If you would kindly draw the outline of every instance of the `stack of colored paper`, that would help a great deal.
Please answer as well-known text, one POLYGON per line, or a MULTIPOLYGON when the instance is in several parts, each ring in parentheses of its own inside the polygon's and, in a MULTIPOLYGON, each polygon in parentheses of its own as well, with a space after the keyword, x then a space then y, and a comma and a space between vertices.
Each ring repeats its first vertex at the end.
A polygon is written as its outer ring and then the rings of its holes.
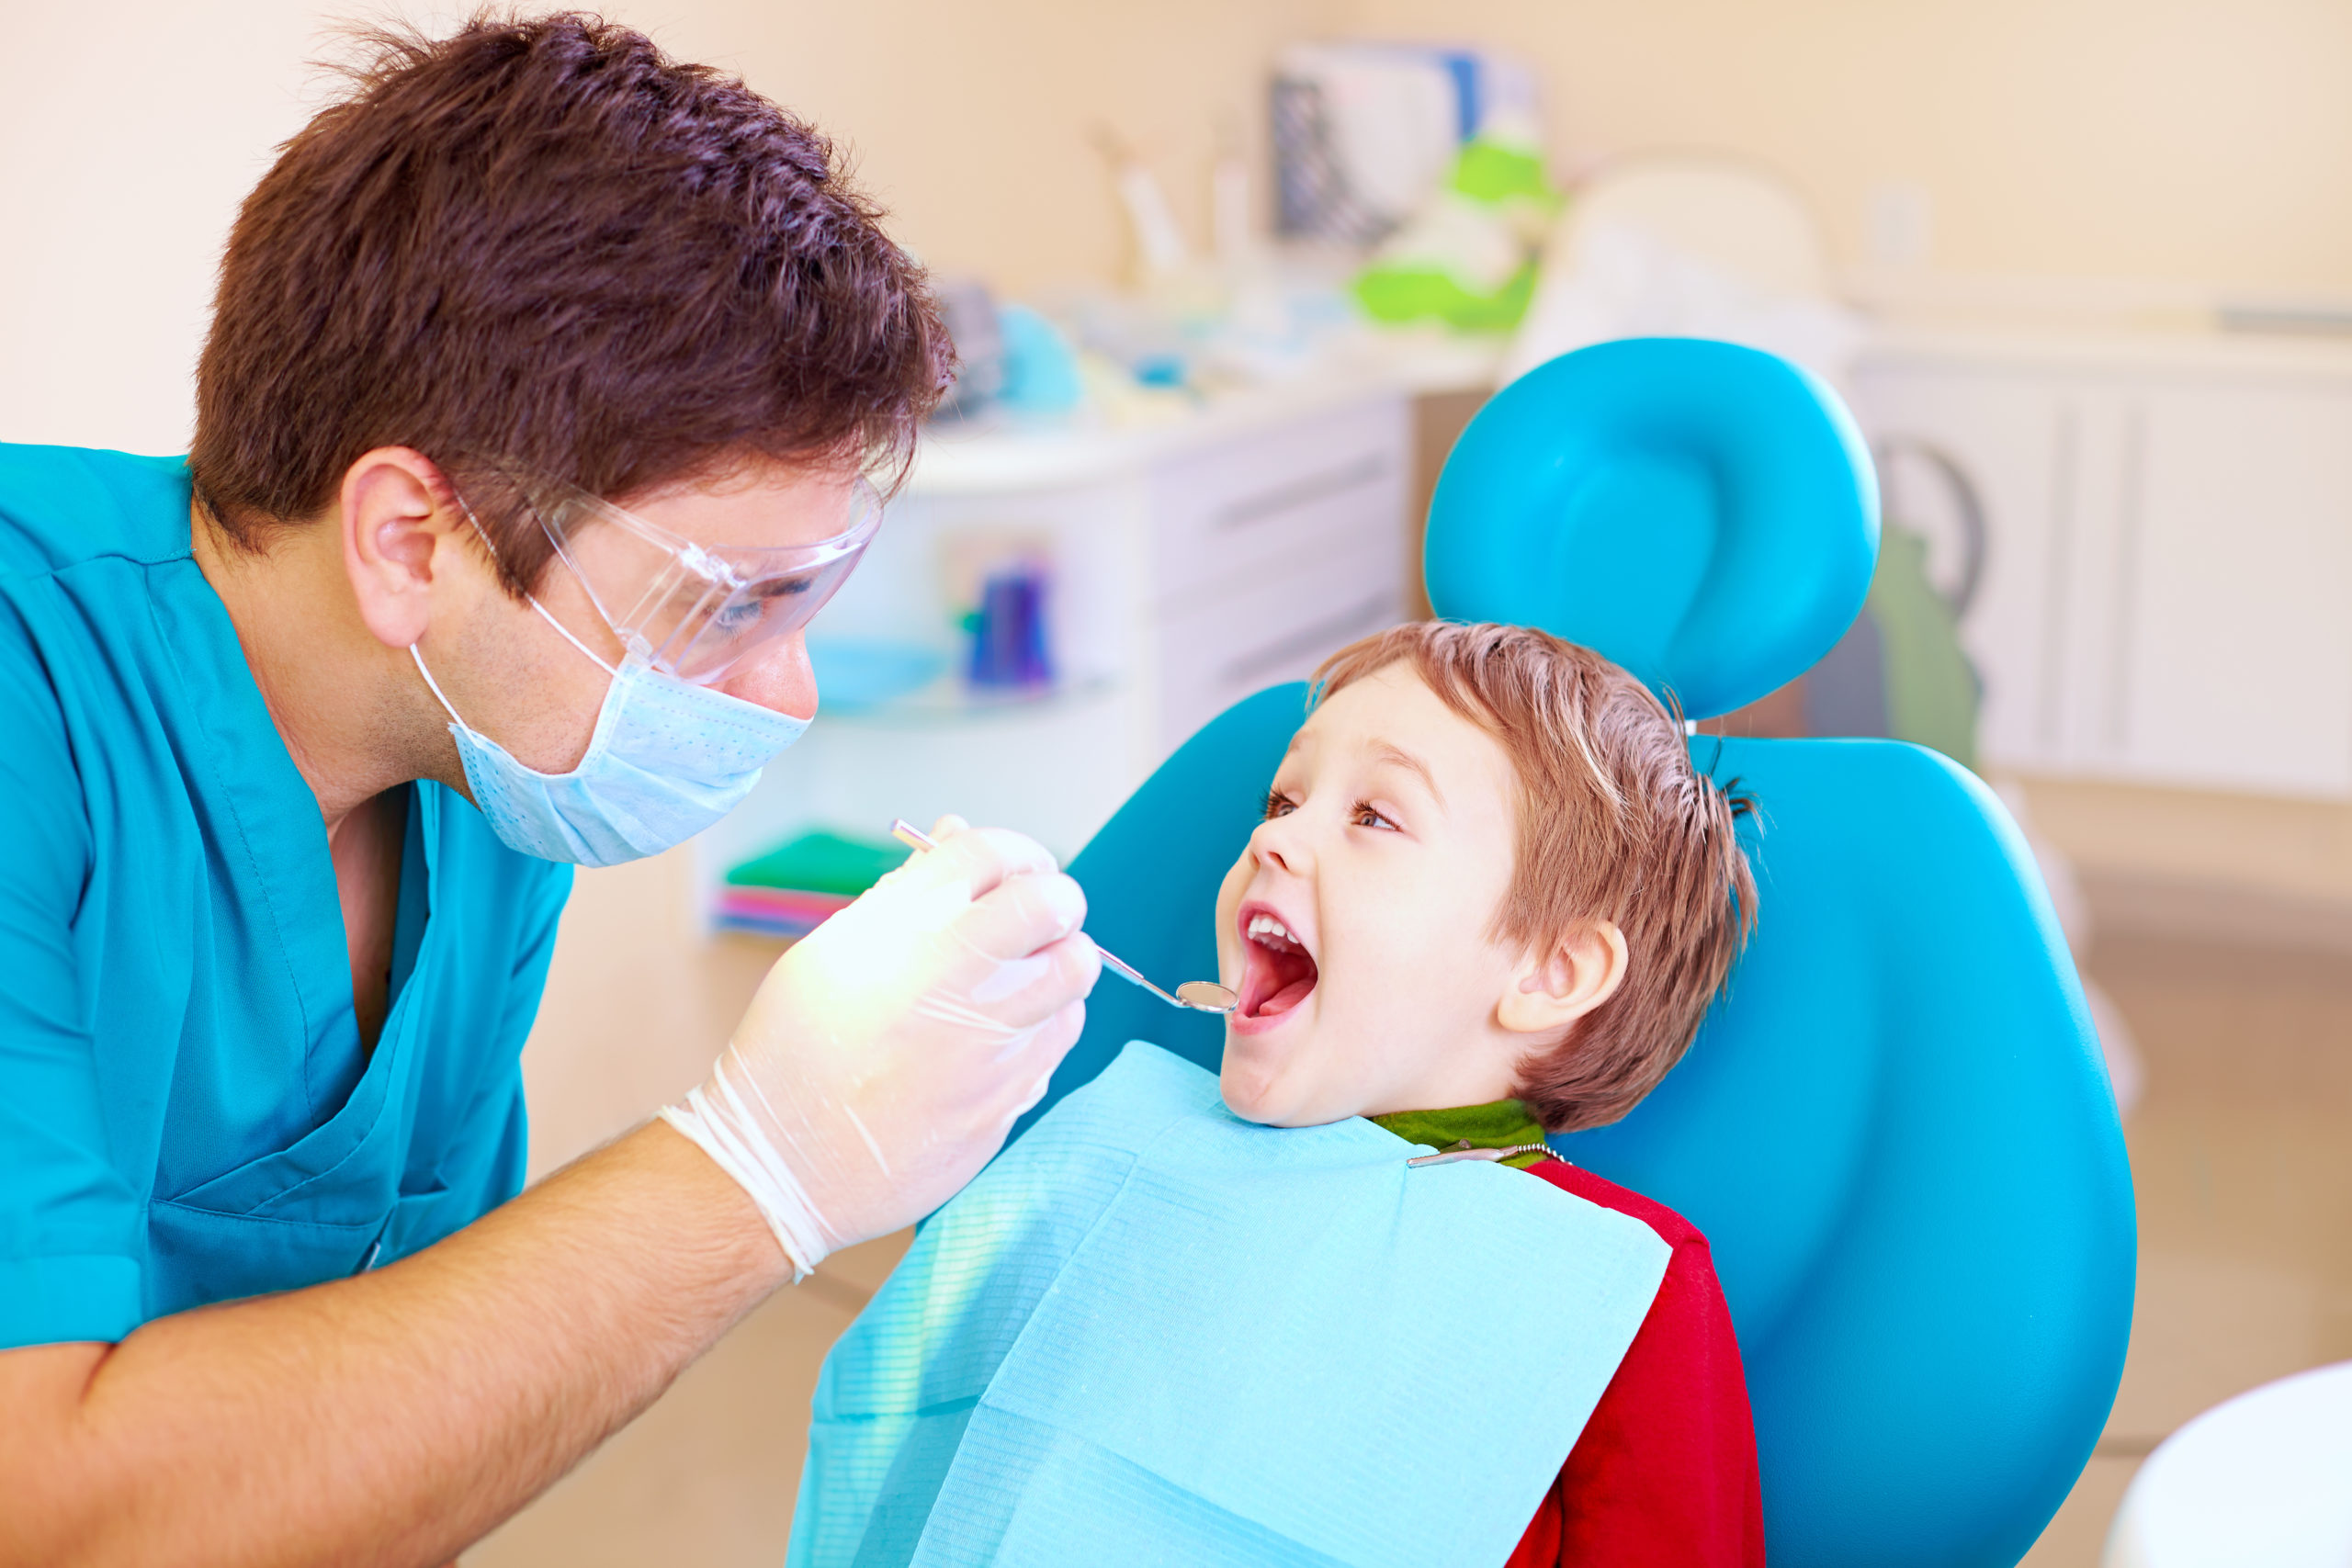
POLYGON ((713 923, 718 928, 792 940, 804 936, 905 859, 908 852, 894 841, 854 839, 820 830, 805 833, 775 851, 732 868, 718 894, 713 923))
POLYGON ((831 915, 852 900, 846 897, 784 889, 728 886, 719 893, 715 922, 718 928, 794 940, 806 935, 831 915))

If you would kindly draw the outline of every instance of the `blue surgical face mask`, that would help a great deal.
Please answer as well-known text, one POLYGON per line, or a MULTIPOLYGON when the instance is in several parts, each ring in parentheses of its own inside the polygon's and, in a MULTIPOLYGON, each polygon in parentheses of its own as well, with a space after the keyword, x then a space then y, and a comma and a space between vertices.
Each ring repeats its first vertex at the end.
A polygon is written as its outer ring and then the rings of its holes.
POLYGON ((448 713, 471 795, 499 839, 515 851, 548 860, 602 867, 657 853, 683 841, 722 818, 755 786, 765 764, 799 737, 809 722, 657 671, 634 649, 616 671, 532 599, 533 607, 571 644, 613 676, 586 751, 572 770, 553 775, 527 768, 495 742, 466 724, 439 689, 414 644, 409 649, 427 684, 448 713))

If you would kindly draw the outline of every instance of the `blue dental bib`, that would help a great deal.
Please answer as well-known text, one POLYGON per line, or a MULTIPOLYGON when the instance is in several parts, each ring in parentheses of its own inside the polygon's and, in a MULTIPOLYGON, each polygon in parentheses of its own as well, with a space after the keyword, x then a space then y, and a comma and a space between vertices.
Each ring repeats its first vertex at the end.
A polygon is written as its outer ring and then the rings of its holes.
POLYGON ((1224 1109, 1214 1076, 1156 1047, 1133 1042, 1094 1082, 1069 1096, 926 1224, 903 1263, 825 1360, 788 1557, 792 1568, 914 1564, 1314 1563, 1379 1568, 1503 1562, 1518 1541, 1646 1314, 1670 1252, 1648 1227, 1512 1169, 1479 1161, 1408 1169, 1415 1146, 1362 1119, 1296 1131, 1253 1126, 1224 1109), (1517 1391, 1510 1421, 1487 1418, 1497 1388, 1517 1391))

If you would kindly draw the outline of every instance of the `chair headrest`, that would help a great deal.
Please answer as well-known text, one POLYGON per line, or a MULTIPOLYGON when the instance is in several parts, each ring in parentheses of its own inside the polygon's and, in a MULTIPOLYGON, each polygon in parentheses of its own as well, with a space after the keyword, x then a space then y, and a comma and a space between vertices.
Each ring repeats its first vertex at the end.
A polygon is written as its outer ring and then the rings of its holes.
POLYGON ((1501 389, 1469 423, 1443 468, 1429 516, 1424 566, 1430 602, 1441 617, 1531 626, 1603 652, 1696 719, 1726 712, 1763 696, 1807 670, 1841 637, 1862 605, 1874 568, 1879 537, 1877 485, 1865 445, 1838 397, 1816 378, 1772 354, 1711 340, 1659 338, 1601 343, 1548 361, 1501 389))

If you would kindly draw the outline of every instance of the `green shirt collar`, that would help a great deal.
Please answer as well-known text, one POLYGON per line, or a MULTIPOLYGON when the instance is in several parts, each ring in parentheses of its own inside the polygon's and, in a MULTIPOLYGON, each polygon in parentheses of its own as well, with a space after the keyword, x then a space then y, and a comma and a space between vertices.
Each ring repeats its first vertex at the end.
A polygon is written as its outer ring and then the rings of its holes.
MULTIPOLYGON (((1545 1142, 1544 1130, 1521 1100, 1511 1099, 1481 1105, 1443 1110, 1402 1111, 1369 1117, 1372 1122, 1411 1143, 1426 1145, 1441 1152, 1456 1147, 1501 1148, 1545 1142)), ((1510 1156, 1499 1162, 1523 1169, 1548 1156, 1532 1152, 1510 1156)))

